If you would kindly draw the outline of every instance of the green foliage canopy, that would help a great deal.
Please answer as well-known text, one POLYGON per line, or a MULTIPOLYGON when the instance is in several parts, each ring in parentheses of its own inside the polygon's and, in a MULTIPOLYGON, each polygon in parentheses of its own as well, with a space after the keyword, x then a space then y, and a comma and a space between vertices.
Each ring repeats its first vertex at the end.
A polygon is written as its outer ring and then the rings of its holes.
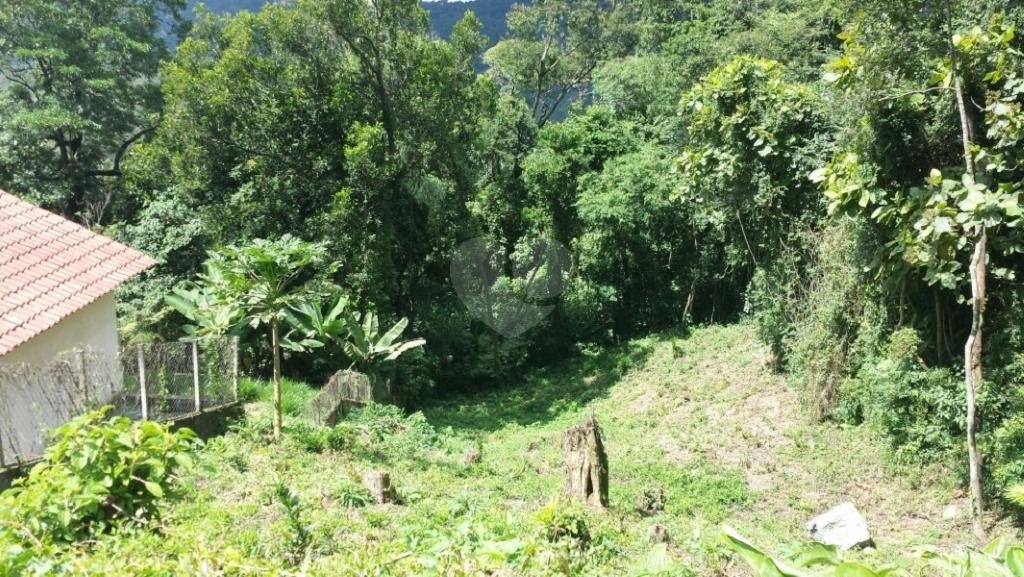
POLYGON ((118 180, 123 176, 123 161, 130 147, 154 131, 161 106, 159 62, 169 54, 163 36, 165 25, 176 26, 185 0, 112 0, 60 3, 37 0, 5 3, 0 7, 0 106, 5 111, 0 120, 0 180, 8 188, 71 217, 79 217, 89 223, 107 222, 113 205, 134 204, 136 199, 122 198, 118 180))

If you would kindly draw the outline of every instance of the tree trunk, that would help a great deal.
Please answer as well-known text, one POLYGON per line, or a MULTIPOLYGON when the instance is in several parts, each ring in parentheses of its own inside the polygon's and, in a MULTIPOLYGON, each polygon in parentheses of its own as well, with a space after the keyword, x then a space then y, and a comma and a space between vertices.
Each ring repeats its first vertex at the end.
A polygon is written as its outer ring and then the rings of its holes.
POLYGON ((273 362, 273 402, 274 406, 273 425, 273 433, 275 442, 280 440, 282 431, 282 419, 281 380, 280 357, 280 351, 277 320, 271 320, 271 338, 273 362))
POLYGON ((80 182, 82 177, 76 174, 73 178, 74 180, 70 187, 70 193, 61 211, 66 218, 79 222, 79 214, 84 208, 86 192, 84 183, 80 182))
POLYGON ((695 277, 691 282, 682 317, 684 326, 690 326, 691 318, 695 295, 696 281, 695 277))
POLYGON ((600 428, 592 415, 587 421, 566 431, 563 436, 563 447, 565 466, 565 483, 563 492, 565 497, 595 506, 608 507, 608 461, 603 445, 600 428))
POLYGON ((967 439, 971 500, 975 534, 980 539, 984 539, 985 531, 982 522, 982 515, 984 508, 981 481, 981 459, 978 451, 976 439, 978 421, 976 403, 977 391, 982 381, 982 330, 986 296, 986 267, 985 263, 987 239, 986 231, 982 229, 977 239, 970 267, 972 298, 972 322, 971 331, 965 346, 965 377, 967 408, 967 439))
MULTIPOLYGON (((975 245, 969 269, 972 295, 972 320, 971 331, 965 346, 965 385, 967 417, 966 428, 973 524, 976 537, 980 540, 986 538, 982 517, 984 509, 981 481, 982 472, 976 437, 978 424, 976 402, 976 396, 982 380, 982 332, 986 293, 985 278, 986 274, 987 234, 983 224, 976 232, 975 245)), ((973 127, 967 106, 957 55, 952 39, 952 22, 947 38, 953 84, 960 121, 963 152, 966 173, 973 179, 975 175, 975 166, 971 148, 974 135, 973 127)))

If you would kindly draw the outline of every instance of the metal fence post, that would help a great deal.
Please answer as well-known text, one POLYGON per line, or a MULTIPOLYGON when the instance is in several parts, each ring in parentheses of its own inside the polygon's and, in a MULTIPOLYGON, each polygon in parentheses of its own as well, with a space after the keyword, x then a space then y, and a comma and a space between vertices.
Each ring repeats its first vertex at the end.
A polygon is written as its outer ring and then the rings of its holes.
POLYGON ((234 401, 237 403, 239 399, 239 338, 236 336, 231 337, 232 361, 232 371, 231 375, 234 401))
POLYGON ((199 362, 198 343, 197 341, 192 341, 192 363, 193 373, 194 395, 195 412, 197 413, 201 412, 202 407, 201 403, 200 384, 199 362))
POLYGON ((144 353, 144 348, 141 343, 137 345, 138 371, 142 417, 143 420, 149 420, 148 399, 148 395, 146 385, 146 375, 144 353))

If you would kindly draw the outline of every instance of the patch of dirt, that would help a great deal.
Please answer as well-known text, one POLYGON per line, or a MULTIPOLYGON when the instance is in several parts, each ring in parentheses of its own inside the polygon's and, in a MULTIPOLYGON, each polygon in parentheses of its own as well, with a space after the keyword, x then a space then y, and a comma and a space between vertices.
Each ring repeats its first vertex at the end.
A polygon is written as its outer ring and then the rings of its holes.
MULTIPOLYGON (((681 465, 700 457, 743 472, 748 486, 757 496, 754 503, 739 513, 735 523, 752 531, 762 531, 779 543, 804 538, 803 523, 811 517, 844 501, 852 501, 866 518, 879 547, 898 549, 923 543, 945 546, 972 542, 968 502, 949 491, 949 471, 933 470, 913 474, 892 472, 886 464, 885 448, 865 430, 844 429, 828 424, 812 424, 797 392, 771 368, 769 351, 751 339, 737 339, 710 354, 690 353, 698 359, 687 359, 693 369, 673 392, 685 399, 666 414, 656 441, 668 459, 681 465), (953 503, 961 513, 956 518, 943 518, 943 512, 953 503)), ((648 390, 635 395, 630 408, 647 412, 660 397, 648 390)), ((1001 534, 1011 529, 1004 524, 992 532, 1001 534)))

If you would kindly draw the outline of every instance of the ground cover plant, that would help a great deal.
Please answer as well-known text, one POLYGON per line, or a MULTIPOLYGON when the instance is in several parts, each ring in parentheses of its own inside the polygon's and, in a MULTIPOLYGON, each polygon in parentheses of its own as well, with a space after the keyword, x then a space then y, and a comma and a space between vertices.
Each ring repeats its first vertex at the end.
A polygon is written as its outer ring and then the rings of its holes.
POLYGON ((997 574, 1015 571, 1020 549, 986 544, 1001 536, 1013 543, 1024 516, 1024 160, 1024 2, 1013 0, 533 0, 507 7, 501 27, 468 11, 440 34, 421 0, 209 0, 210 10, 187 0, 0 1, 0 187, 152 255, 159 264, 117 293, 122 344, 234 336, 241 351, 243 418, 199 449, 186 432, 90 414, 59 429, 47 462, 3 498, 0 574, 563 575, 745 575, 744 558, 761 571, 928 575, 961 569, 974 558, 997 574), (590 417, 599 422, 609 457, 610 509, 574 506, 562 496, 562 432, 590 417), (837 557, 821 550, 793 564, 807 518, 847 499, 866 512, 877 546, 837 557), (363 372, 377 404, 359 408, 309 402, 339 386, 365 382, 345 369, 363 372))
MULTIPOLYGON (((920 472, 889 461, 885 442, 865 429, 811 423, 801 412, 797 392, 772 370, 769 348, 756 342, 754 326, 743 326, 696 328, 688 338, 671 333, 638 339, 533 372, 519 386, 440 401, 410 415, 395 407, 376 405, 351 412, 334 427, 313 428, 286 404, 282 442, 273 443, 271 385, 248 383, 264 400, 251 401, 230 434, 208 440, 187 478, 185 499, 165 502, 165 513, 146 529, 98 536, 87 541, 50 547, 23 563, 27 574, 65 571, 90 574, 335 575, 742 575, 744 570, 720 530, 727 523, 773 549, 804 541, 803 521, 840 499, 854 498, 872 525, 877 548, 848 554, 850 561, 919 571, 925 561, 912 553, 920 545, 944 550, 971 537, 968 503, 946 467, 920 472), (602 424, 610 460, 610 509, 604 512, 561 501, 561 432, 594 413, 602 424), (360 480, 367 470, 389 471, 398 495, 397 504, 375 505, 360 480), (668 543, 653 543, 647 535, 658 524, 672 537, 668 543), (950 504, 961 508, 955 519, 942 516, 950 504), (480 460, 465 458, 475 449, 480 460)), ((284 381, 285 400, 313 394, 305 384, 284 381)), ((1004 520, 995 523, 996 532, 1013 539, 1016 531, 1004 520)))

